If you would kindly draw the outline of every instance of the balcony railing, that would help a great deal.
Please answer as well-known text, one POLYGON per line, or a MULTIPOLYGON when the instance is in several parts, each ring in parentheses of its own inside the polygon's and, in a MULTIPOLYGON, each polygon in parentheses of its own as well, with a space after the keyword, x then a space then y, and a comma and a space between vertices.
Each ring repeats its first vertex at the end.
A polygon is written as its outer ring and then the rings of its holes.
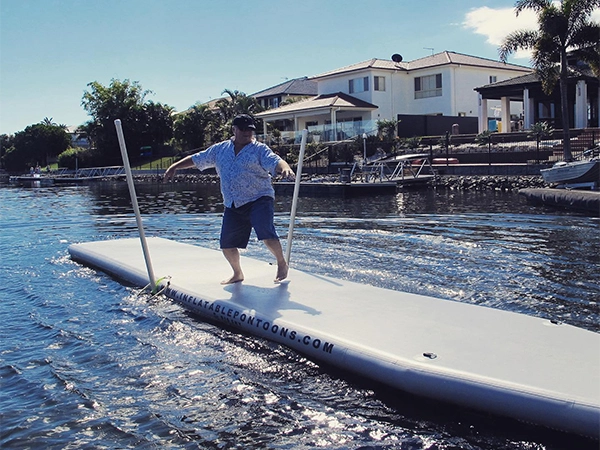
MULTIPOLYGON (((337 142, 351 140, 357 136, 362 136, 362 134, 372 135, 377 133, 377 121, 372 120, 366 121, 355 121, 339 122, 332 126, 331 124, 312 126, 308 127, 309 137, 308 142, 337 142)), ((280 142, 277 141, 272 134, 268 135, 257 135, 257 139, 268 144, 276 143, 285 144, 299 144, 301 140, 302 129, 297 131, 281 131, 280 142)))

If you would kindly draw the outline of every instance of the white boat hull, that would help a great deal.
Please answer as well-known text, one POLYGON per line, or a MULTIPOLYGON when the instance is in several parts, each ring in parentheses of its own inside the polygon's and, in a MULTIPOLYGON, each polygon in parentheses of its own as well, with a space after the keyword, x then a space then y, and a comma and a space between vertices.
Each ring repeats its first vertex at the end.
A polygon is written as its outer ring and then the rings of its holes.
POLYGON ((566 163, 559 163, 548 169, 543 169, 540 171, 544 181, 550 184, 596 183, 600 182, 600 160, 591 160, 589 161, 578 161, 566 163))

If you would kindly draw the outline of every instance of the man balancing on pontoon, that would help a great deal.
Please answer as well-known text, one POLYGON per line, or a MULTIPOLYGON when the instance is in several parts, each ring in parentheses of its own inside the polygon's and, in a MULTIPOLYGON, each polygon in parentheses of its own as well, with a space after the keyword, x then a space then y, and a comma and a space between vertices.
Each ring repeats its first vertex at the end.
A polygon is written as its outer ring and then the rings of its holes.
POLYGON ((237 115, 233 121, 233 137, 226 141, 212 145, 208 149, 186 157, 171 165, 164 174, 164 181, 170 181, 178 170, 196 166, 200 171, 215 167, 220 179, 220 185, 225 207, 220 236, 220 246, 225 257, 233 269, 233 274, 230 279, 223 280, 220 284, 230 284, 243 281, 244 275, 241 266, 239 248, 246 248, 253 228, 259 240, 262 240, 277 260, 277 272, 274 282, 280 282, 287 277, 289 268, 284 256, 281 244, 274 226, 274 190, 270 177, 280 173, 285 178, 294 179, 295 175, 290 166, 266 145, 257 141, 254 137, 255 125, 251 115, 237 115))

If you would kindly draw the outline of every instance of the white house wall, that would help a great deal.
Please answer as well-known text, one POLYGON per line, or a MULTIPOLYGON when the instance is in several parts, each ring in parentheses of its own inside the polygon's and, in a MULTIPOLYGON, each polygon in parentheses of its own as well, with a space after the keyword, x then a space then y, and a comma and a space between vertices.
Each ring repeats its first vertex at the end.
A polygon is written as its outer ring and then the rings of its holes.
MULTIPOLYGON (((404 102, 399 102, 398 114, 441 114, 447 116, 465 115, 469 117, 478 117, 478 96, 473 87, 489 84, 490 76, 496 76, 496 81, 502 81, 522 74, 522 72, 510 71, 496 71, 492 69, 466 66, 446 66, 442 68, 434 68, 412 72, 407 83, 397 88, 407 94, 404 102), (414 99, 414 78, 442 73, 442 96, 419 99, 414 99)), ((500 105, 500 101, 488 101, 488 117, 494 117, 500 105)), ((522 113, 522 105, 514 104, 510 108, 516 108, 512 112, 516 114, 522 113)))
MULTIPOLYGON (((343 92, 362 100, 377 105, 378 109, 370 113, 365 119, 379 120, 395 118, 399 114, 441 114, 447 116, 456 116, 463 114, 469 117, 478 117, 478 96, 474 87, 490 84, 490 76, 495 76, 497 81, 502 81, 521 75, 523 71, 501 71, 489 68, 449 65, 408 72, 404 70, 393 71, 381 70, 364 70, 338 76, 330 77, 318 81, 318 94, 327 94, 337 92, 343 92), (442 96, 416 99, 414 93, 414 78, 442 73, 442 96), (354 93, 349 93, 349 80, 365 77, 369 76, 369 91, 354 93), (385 78, 386 91, 374 91, 374 76, 380 76, 385 78)), ((488 117, 499 116, 500 102, 491 100, 488 103, 488 117)), ((513 102, 511 106, 511 113, 518 115, 523 113, 522 104, 513 102)))
MULTIPOLYGON (((345 75, 318 80, 318 94, 320 95, 333 93, 337 92, 341 92, 348 93, 349 88, 348 85, 348 80, 362 76, 366 76, 365 73, 367 72, 362 72, 362 75, 355 74, 351 75, 345 75)), ((358 95, 351 94, 359 99, 358 95)))
POLYGON ((410 76, 404 79, 405 83, 403 90, 409 94, 406 102, 400 105, 399 114, 415 114, 419 115, 432 114, 436 115, 439 114, 447 116, 452 115, 451 100, 451 78, 449 68, 432 68, 424 70, 411 72, 410 76), (415 99, 414 82, 414 78, 440 74, 442 74, 442 96, 415 99))
MULTIPOLYGON (((321 78, 316 78, 318 95, 323 95, 341 92, 377 106, 376 110, 364 111, 355 110, 349 111, 339 110, 335 111, 336 122, 360 117, 364 121, 371 121, 395 119, 398 114, 421 115, 440 114, 446 116, 456 116, 479 117, 479 97, 474 88, 490 84, 492 75, 497 82, 523 75, 528 69, 506 69, 495 67, 487 67, 455 63, 410 70, 403 69, 401 64, 396 70, 385 68, 370 67, 358 70, 327 75, 321 78), (416 99, 414 89, 415 77, 442 74, 442 96, 416 99), (369 91, 349 93, 349 80, 369 77, 369 91), (385 91, 374 91, 374 79, 377 76, 385 78, 385 91)), ((334 113, 298 112, 289 114, 288 118, 293 119, 297 125, 296 129, 303 129, 308 121, 323 125, 330 122, 334 113)), ((501 101, 489 99, 485 102, 487 109, 487 117, 501 119, 501 101)), ((511 115, 523 115, 523 102, 510 102, 511 115)))
POLYGON ((392 98, 393 106, 393 118, 396 118, 398 114, 419 114, 410 110, 410 106, 414 100, 414 75, 406 71, 399 70, 392 73, 393 99, 392 98))
POLYGON ((369 94, 367 101, 368 102, 378 106, 378 109, 370 112, 369 117, 370 120, 388 120, 393 117, 392 102, 392 95, 391 72, 383 70, 374 70, 369 73, 370 81, 370 91, 361 94, 369 94), (385 80, 385 91, 374 91, 374 76, 383 77, 385 80))

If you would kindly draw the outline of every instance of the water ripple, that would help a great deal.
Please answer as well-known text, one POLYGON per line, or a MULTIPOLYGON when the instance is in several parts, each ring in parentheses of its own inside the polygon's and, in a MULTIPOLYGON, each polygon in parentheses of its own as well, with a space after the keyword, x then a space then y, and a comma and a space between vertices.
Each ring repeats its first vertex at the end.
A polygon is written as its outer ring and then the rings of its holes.
MULTIPOLYGON (((3 325, 0 343, 0 446, 8 448, 215 448, 277 448, 528 449, 597 448, 597 443, 455 408, 406 395, 319 364, 285 347, 208 323, 163 298, 149 298, 103 274, 70 261, 66 248, 68 243, 138 236, 125 183, 100 185, 34 189, 0 188, 2 234, 0 272, 5 281, 0 287, 0 319, 3 325)), ((600 243, 597 220, 576 214, 539 212, 510 193, 451 193, 426 191, 363 199, 300 199, 291 263, 303 270, 379 286, 556 319, 600 332, 600 243)), ((222 207, 216 187, 139 185, 139 200, 147 233, 217 249, 222 207)), ((276 200, 276 224, 285 239, 291 198, 276 200)), ((253 240, 244 254, 264 260, 270 258, 262 245, 253 240)))

